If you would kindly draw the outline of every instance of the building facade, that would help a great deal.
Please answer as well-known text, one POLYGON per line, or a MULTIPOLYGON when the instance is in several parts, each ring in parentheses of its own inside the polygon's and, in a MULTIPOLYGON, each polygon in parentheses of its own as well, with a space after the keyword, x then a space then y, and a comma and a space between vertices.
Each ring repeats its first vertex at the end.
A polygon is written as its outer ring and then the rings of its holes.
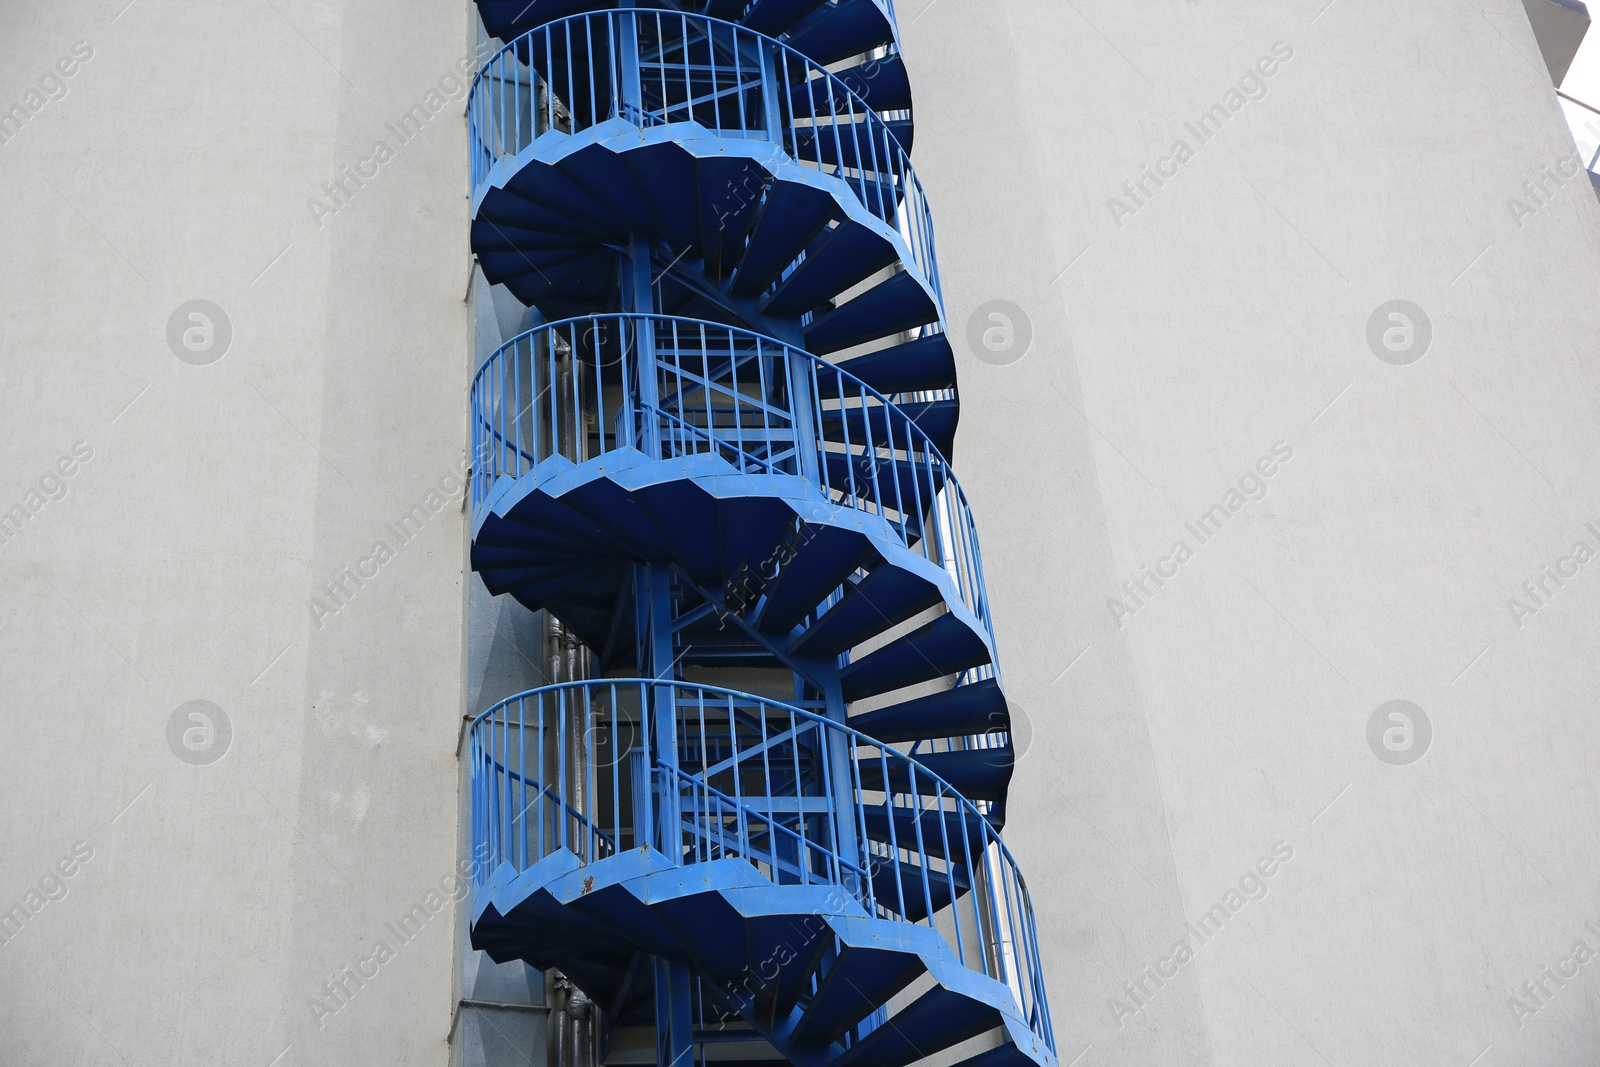
POLYGON ((1596 1057, 1595 662, 1594 330, 1600 218, 1576 104, 1588 103, 1579 12, 1513 3, 932 0, 687 5, 646 13, 593 4, 73 1, 0 10, 0 139, 5 327, 0 333, 0 650, 6 684, 1 1061, 29 1063, 446 1064, 811 1060, 873 1062, 1586 1064, 1596 1057))

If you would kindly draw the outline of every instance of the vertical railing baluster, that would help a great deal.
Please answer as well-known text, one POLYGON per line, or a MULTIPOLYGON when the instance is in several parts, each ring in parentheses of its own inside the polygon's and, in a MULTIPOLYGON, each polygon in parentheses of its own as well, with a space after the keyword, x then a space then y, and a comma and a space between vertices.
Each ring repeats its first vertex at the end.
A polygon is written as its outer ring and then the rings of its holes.
POLYGON ((662 16, 658 10, 655 15, 657 45, 659 54, 657 66, 659 89, 663 123, 672 121, 670 92, 668 87, 666 55, 667 51, 666 34, 662 27, 662 16))
POLYGON ((498 716, 500 723, 500 740, 498 746, 498 764, 505 787, 501 792, 504 806, 500 813, 501 833, 501 856, 514 862, 514 854, 511 849, 511 835, 513 831, 513 825, 507 817, 514 803, 513 782, 510 776, 509 713, 505 705, 501 705, 498 716))
POLYGON ((880 746, 879 751, 880 769, 882 774, 883 790, 887 828, 889 839, 889 853, 892 858, 896 891, 899 905, 898 914, 902 917, 906 916, 905 888, 895 816, 894 792, 889 768, 887 750, 880 746))
POLYGON ((596 800, 597 770, 592 743, 594 738, 593 723, 593 687, 585 686, 582 691, 584 703, 583 732, 580 736, 580 743, 585 746, 584 761, 588 776, 583 808, 580 814, 584 822, 587 852, 591 863, 599 858, 599 806, 596 800))
POLYGON ((571 795, 567 778, 567 759, 569 730, 567 708, 569 690, 562 688, 556 692, 557 718, 555 734, 557 745, 557 761, 555 815, 559 829, 556 843, 558 847, 570 850, 569 820, 566 816, 566 809, 571 795))
MULTIPOLYGON (((963 842, 965 855, 964 863, 975 926, 980 932, 980 952, 986 951, 981 936, 983 925, 979 900, 981 896, 977 876, 978 867, 974 867, 971 843, 967 831, 967 819, 964 811, 962 817, 963 842)), ((989 833, 987 823, 982 823, 980 828, 983 839, 983 861, 981 866, 984 871, 985 883, 982 890, 992 898, 993 892, 992 885, 993 879, 990 871, 987 845, 989 833)))
MULTIPOLYGON (((772 410, 774 406, 774 399, 769 392, 765 339, 758 335, 755 339, 754 365, 756 374, 755 388, 761 404, 759 411, 764 449, 765 468, 772 473, 779 473, 777 458, 782 449, 776 439, 772 423, 772 410)), ((732 353, 736 343, 733 334, 729 331, 729 348, 732 353)), ((793 407, 793 398, 789 403, 793 407)))
MULTIPOLYGON (((1018 902, 1012 900, 1012 868, 1007 863, 1002 870, 1001 885, 1007 920, 1006 931, 1010 936, 1009 941, 1009 950, 1013 953, 1018 952, 1018 940, 1015 929, 1018 902)), ((1006 957, 1008 949, 1008 944, 1002 942, 997 953, 997 972, 994 977, 1003 982, 1008 982, 1008 969, 1006 957)))
MULTIPOLYGON (((809 839, 806 827, 808 823, 800 761, 800 745, 797 731, 798 727, 794 712, 790 711, 788 715, 789 737, 788 743, 792 755, 794 792, 797 814, 796 823, 799 829, 800 842, 797 856, 801 885, 809 884, 809 839)), ((822 751, 825 759, 827 747, 823 746, 822 751)))
POLYGON ((934 926, 933 915, 934 911, 928 874, 930 858, 926 845, 923 824, 924 809, 916 781, 916 765, 908 760, 907 765, 909 788, 907 808, 913 820, 919 865, 919 872, 926 908, 926 920, 929 926, 934 926))
MULTIPOLYGON (((826 822, 825 826, 827 850, 824 854, 829 881, 833 884, 843 886, 845 882, 841 864, 842 835, 838 826, 839 813, 836 804, 832 772, 834 763, 826 737, 819 732, 819 751, 822 757, 819 761, 822 769, 822 782, 821 795, 827 799, 826 822)), ((853 754, 855 743, 854 738, 846 738, 849 749, 853 754)))
MULTIPOLYGON (((824 428, 821 389, 813 387, 810 402, 813 410, 812 431, 815 438, 814 442, 807 442, 808 447, 815 447, 817 454, 817 468, 822 487, 830 497, 833 489, 833 477, 827 462, 830 453, 824 428)), ((837 395, 837 409, 842 417, 845 411, 842 372, 832 368, 821 370, 812 361, 793 356, 786 349, 786 358, 791 358, 793 363, 809 368, 814 384, 831 375, 834 388, 832 395, 837 395)), ((846 444, 844 455, 847 467, 853 463, 846 444)))
MULTIPOLYGON (((734 703, 735 698, 730 695, 725 697, 730 743, 729 757, 732 761, 732 772, 736 835, 743 857, 753 860, 753 848, 743 790, 742 747, 740 743, 734 703)), ((703 709, 705 695, 703 689, 700 694, 700 701, 703 709)))
MULTIPOLYGON (((520 829, 516 832, 522 846, 521 866, 517 869, 524 870, 531 866, 528 854, 528 840, 526 814, 528 807, 527 789, 528 779, 526 756, 526 740, 523 698, 519 697, 517 701, 518 717, 518 775, 521 786, 521 800, 518 808, 520 829)), ((512 860, 514 866, 517 862, 514 853, 512 860)))
POLYGON ((852 440, 848 396, 841 387, 838 412, 842 438, 843 451, 842 455, 846 462, 847 492, 846 505, 853 507, 861 507, 861 495, 858 490, 856 472, 857 458, 852 440))
POLYGON ((495 839, 495 790, 493 752, 493 720, 491 712, 481 723, 480 741, 483 763, 484 786, 483 791, 485 803, 483 825, 485 842, 492 860, 498 860, 497 843, 495 839))
MULTIPOLYGON (((655 768, 654 752, 659 743, 654 734, 656 719, 653 713, 653 702, 649 684, 640 683, 641 732, 644 744, 644 755, 642 761, 642 770, 646 780, 642 786, 635 786, 644 795, 645 819, 644 824, 645 846, 652 844, 654 829, 656 825, 654 778, 655 768)), ((638 845, 639 827, 635 826, 635 844, 638 845)))
POLYGON ((619 702, 619 691, 614 682, 608 688, 611 713, 611 750, 608 771, 612 788, 612 817, 613 823, 612 846, 614 853, 623 850, 622 839, 623 822, 620 790, 622 761, 627 754, 622 748, 622 735, 620 731, 619 702))
POLYGON ((735 29, 732 33, 732 51, 734 59, 734 83, 738 105, 739 130, 742 136, 749 130, 746 102, 746 91, 743 79, 741 36, 741 32, 735 29))

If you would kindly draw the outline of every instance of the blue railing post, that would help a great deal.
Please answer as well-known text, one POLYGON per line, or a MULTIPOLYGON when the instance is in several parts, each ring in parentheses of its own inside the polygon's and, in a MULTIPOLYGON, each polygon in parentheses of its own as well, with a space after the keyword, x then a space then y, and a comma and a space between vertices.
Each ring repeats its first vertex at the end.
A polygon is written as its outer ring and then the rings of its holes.
POLYGON ((760 65, 762 89, 761 95, 766 138, 776 144, 785 145, 789 143, 784 133, 789 124, 784 121, 784 117, 791 107, 789 100, 780 96, 780 92, 791 89, 779 75, 779 67, 781 63, 787 75, 787 67, 777 49, 769 47, 757 38, 757 51, 760 65))
POLYGON ((828 372, 786 345, 781 350, 781 356, 787 375, 799 472, 801 477, 814 484, 821 484, 822 452, 823 433, 817 419, 822 409, 818 379, 828 372))

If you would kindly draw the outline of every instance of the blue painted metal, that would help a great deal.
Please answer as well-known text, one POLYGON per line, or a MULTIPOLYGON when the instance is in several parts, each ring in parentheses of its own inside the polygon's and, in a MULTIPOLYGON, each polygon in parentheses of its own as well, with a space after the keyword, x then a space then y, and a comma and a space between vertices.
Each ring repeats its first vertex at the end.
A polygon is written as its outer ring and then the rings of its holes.
POLYGON ((556 617, 589 648, 591 672, 636 676, 552 686, 505 700, 471 726, 472 845, 492 858, 474 888, 472 942, 495 958, 559 968, 603 1008, 608 1028, 654 1022, 658 1062, 757 1062, 776 1053, 794 1064, 901 1067, 987 1034, 967 1063, 1057 1064, 1030 899, 1000 834, 1014 758, 975 523, 949 461, 960 411, 927 202, 910 164, 910 95, 889 0, 701 0, 669 9, 578 0, 478 0, 487 27, 508 40, 476 79, 471 100, 473 246, 486 275, 552 320, 508 341, 481 366, 471 389, 473 565, 489 589, 556 617), (703 685, 703 672, 729 667, 761 680, 763 696, 703 685))
MULTIPOLYGON (((728 984, 761 960, 748 957, 748 927, 773 914, 887 921, 873 930, 881 953, 894 958, 883 979, 901 989, 922 973, 938 972, 949 1002, 975 998, 1041 1052, 1052 1040, 1029 894, 1014 859, 985 815, 943 778, 891 746, 816 713, 762 697, 677 681, 625 679, 555 685, 512 697, 477 717, 470 730, 472 838, 486 860, 475 886, 474 940, 492 951, 508 935, 518 940, 517 957, 556 967, 592 951, 595 934, 561 921, 524 921, 518 910, 531 898, 546 893, 548 911, 585 910, 570 894, 572 875, 581 877, 578 898, 592 895, 597 884, 626 888, 636 899, 620 910, 602 903, 595 917, 612 928, 605 940, 695 964, 728 1010, 749 1013, 765 994, 728 984), (695 925, 696 910, 726 910, 722 935, 706 944, 695 936, 680 941, 669 900, 685 925, 695 925), (763 901, 757 909, 694 900, 734 886, 754 887, 763 901), (894 927, 908 925, 951 932, 932 940, 894 927), (643 883, 664 877, 673 891, 661 898, 643 883), (729 859, 741 861, 734 871, 709 869, 729 859), (581 763, 573 754, 574 739, 588 747, 581 763), (659 705, 674 708, 670 717, 651 717, 659 705)), ((849 1048, 869 1036, 852 1030, 881 1004, 852 993, 833 973, 842 959, 820 954, 793 983, 813 990, 762 1021, 781 1049, 789 1044, 797 1060, 849 1048)))
POLYGON ((487 276, 536 306, 560 313, 614 309, 614 263, 631 236, 659 242, 662 273, 659 310, 725 318, 773 335, 798 329, 810 350, 818 353, 945 332, 930 209, 906 148, 910 110, 879 114, 841 78, 790 46, 724 21, 674 12, 622 10, 568 17, 527 32, 491 57, 475 84, 470 104, 474 243, 487 276), (884 273, 865 292, 852 293, 864 279, 884 273), (823 271, 807 270, 809 258, 826 258, 823 271))

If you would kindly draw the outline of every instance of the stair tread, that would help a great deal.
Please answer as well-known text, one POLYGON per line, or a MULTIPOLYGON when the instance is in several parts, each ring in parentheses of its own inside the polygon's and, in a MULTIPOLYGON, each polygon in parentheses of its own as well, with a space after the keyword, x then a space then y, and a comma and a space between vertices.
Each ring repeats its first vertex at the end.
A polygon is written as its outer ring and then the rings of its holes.
POLYGON ((930 738, 968 736, 1009 729, 1010 720, 1004 695, 997 681, 990 678, 850 717, 849 725, 884 742, 916 741, 930 738))
POLYGON ((850 664, 840 673, 847 702, 899 689, 936 678, 987 665, 993 656, 982 638, 957 616, 947 614, 850 664))
POLYGON ((807 349, 817 355, 825 355, 928 324, 937 320, 939 311, 928 292, 911 274, 902 272, 819 317, 805 329, 807 349))
POLYGON ((921 337, 843 361, 839 365, 846 372, 885 394, 953 388, 957 380, 954 357, 948 336, 943 333, 931 333, 921 337))
POLYGON ((940 601, 941 591, 919 575, 885 564, 876 568, 861 582, 849 585, 845 596, 811 625, 792 647, 794 651, 811 655, 840 653, 871 636, 889 629, 940 601))

